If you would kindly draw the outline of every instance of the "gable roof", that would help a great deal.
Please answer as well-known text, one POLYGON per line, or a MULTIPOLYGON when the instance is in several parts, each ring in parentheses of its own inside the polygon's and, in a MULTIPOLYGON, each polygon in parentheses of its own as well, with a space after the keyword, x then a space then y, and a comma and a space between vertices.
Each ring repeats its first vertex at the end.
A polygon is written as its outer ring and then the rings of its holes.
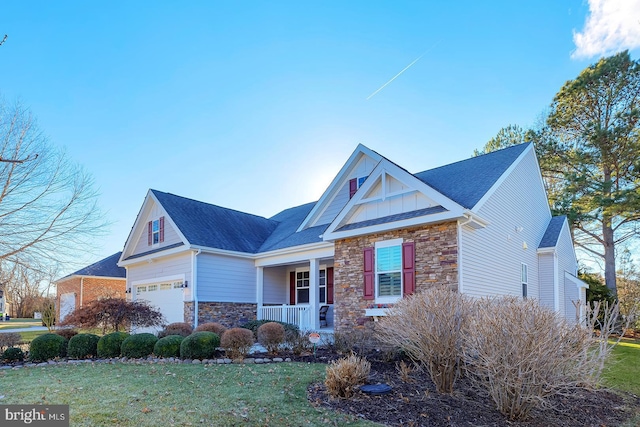
POLYGON ((122 267, 118 267, 117 263, 120 257, 122 252, 119 252, 94 263, 77 271, 66 276, 59 280, 67 279, 73 276, 94 276, 98 277, 125 278, 126 276, 126 269, 122 267))
POLYGON ((564 214, 563 216, 558 216, 552 217, 538 247, 538 249, 555 247, 557 245, 558 239, 563 228, 565 222, 567 218, 564 214))
POLYGON ((414 174, 419 179, 467 209, 472 209, 492 187, 517 158, 532 144, 524 143, 439 167, 414 174))
POLYGON ((234 210, 155 190, 150 190, 191 245, 248 253, 256 253, 263 243, 277 227, 277 222, 266 218, 234 210))
POLYGON ((278 226, 260 248, 259 252, 264 252, 306 244, 322 242, 324 240, 320 237, 324 232, 329 224, 307 228, 299 232, 296 231, 302 222, 308 215, 311 210, 317 203, 313 202, 307 204, 285 210, 270 218, 270 220, 278 222, 278 226))

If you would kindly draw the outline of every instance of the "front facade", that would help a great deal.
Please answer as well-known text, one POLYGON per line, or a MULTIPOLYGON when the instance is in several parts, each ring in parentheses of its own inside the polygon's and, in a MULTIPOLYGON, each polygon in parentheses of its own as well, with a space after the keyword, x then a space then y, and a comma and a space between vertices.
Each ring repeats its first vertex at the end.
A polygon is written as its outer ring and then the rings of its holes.
POLYGON ((127 293, 134 299, 143 299, 160 308, 168 322, 185 321, 195 324, 214 320, 232 327, 256 318, 292 322, 306 330, 327 328, 342 331, 366 327, 401 297, 434 286, 444 286, 473 296, 512 295, 534 298, 568 318, 575 319, 575 302, 584 300, 584 284, 575 278, 577 265, 565 217, 552 218, 532 144, 524 144, 415 174, 411 173, 360 144, 317 202, 288 209, 268 219, 154 190, 148 192, 117 265, 127 268, 127 293))

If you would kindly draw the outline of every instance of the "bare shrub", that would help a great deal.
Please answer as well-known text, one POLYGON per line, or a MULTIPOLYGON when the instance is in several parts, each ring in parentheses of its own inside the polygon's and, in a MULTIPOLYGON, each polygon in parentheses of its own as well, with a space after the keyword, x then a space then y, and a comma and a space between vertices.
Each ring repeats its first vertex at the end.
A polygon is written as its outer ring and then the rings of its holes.
POLYGON ((14 347, 21 343, 22 339, 20 333, 10 332, 8 333, 0 333, 0 352, 10 347, 14 347))
POLYGON ((285 331, 284 327, 280 324, 275 322, 268 322, 259 327, 257 331, 258 341, 261 344, 266 348, 268 352, 273 354, 277 352, 280 345, 284 342, 285 336, 285 331))
POLYGON ((303 353, 307 353, 313 351, 313 344, 309 340, 309 334, 313 331, 304 331, 299 333, 285 333, 285 345, 290 348, 295 355, 299 355, 303 353))
POLYGON ((462 357, 462 333, 465 323, 469 320, 471 303, 460 293, 444 288, 433 288, 400 300, 378 324, 376 328, 379 332, 379 339, 386 344, 402 348, 409 357, 428 372, 439 393, 452 393, 462 357))
POLYGON ((216 333, 219 337, 223 337, 222 336, 227 329, 225 326, 219 323, 215 322, 208 322, 206 323, 200 324, 199 326, 195 328, 194 332, 197 332, 204 331, 216 333))
POLYGON ((413 371, 413 369, 411 365, 407 363, 403 360, 398 363, 396 363, 396 369, 398 372, 400 376, 402 381, 405 383, 413 382, 413 379, 411 378, 411 374, 413 371))
POLYGON ((246 356, 249 352, 254 343, 254 336, 251 330, 243 328, 230 328, 224 333, 221 338, 220 346, 224 349, 227 356, 232 359, 242 358, 246 356))
POLYGON ((94 300, 81 307, 77 308, 64 319, 59 326, 70 326, 84 328, 102 328, 103 334, 108 330, 119 331, 133 326, 140 327, 148 327, 159 326, 164 323, 163 316, 160 312, 143 301, 127 301, 126 299, 109 297, 104 299, 94 300))
POLYGON ((369 362, 364 358, 359 357, 352 353, 350 356, 334 361, 330 362, 326 369, 326 374, 325 385, 330 396, 337 397, 348 398, 352 396, 357 386, 365 383, 369 375, 371 366, 369 362))
MULTIPOLYGON (((465 329, 464 339, 465 359, 471 380, 488 392, 499 410, 511 420, 524 420, 535 407, 545 404, 550 396, 592 384, 598 377, 601 370, 599 365, 608 352, 596 344, 591 324, 584 325, 568 323, 553 310, 540 306, 537 300, 524 300, 512 297, 477 300, 475 314, 465 329)), ((592 313, 596 318, 599 313, 592 313)))
POLYGON ((363 352, 370 348, 374 347, 374 340, 371 331, 367 329, 357 329, 344 332, 335 332, 334 334, 332 346, 338 354, 346 354, 363 352))
POLYGON ((183 322, 175 322, 165 326, 157 335, 159 339, 171 335, 179 335, 185 337, 189 336, 193 331, 193 327, 189 323, 183 322))

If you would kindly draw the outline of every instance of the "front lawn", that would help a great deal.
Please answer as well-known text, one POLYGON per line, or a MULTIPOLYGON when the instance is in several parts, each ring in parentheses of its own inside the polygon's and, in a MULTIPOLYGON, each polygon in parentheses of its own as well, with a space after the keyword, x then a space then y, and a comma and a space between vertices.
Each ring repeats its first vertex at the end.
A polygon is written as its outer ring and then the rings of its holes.
POLYGON ((0 330, 4 329, 8 329, 27 328, 35 326, 42 326, 42 319, 24 318, 13 318, 9 321, 0 321, 0 330))
POLYGON ((323 380, 326 364, 285 363, 258 365, 224 365, 144 364, 140 365, 88 363, 82 364, 0 371, 1 382, 11 387, 3 387, 1 404, 70 404, 70 425, 81 426, 235 425, 271 425, 275 426, 336 425, 373 426, 377 424, 356 419, 352 416, 316 409, 307 402, 306 389, 309 384, 323 380))
POLYGON ((625 391, 640 396, 640 340, 634 339, 622 339, 619 343, 613 350, 611 359, 608 363, 604 375, 605 384, 609 387, 616 389, 625 391))

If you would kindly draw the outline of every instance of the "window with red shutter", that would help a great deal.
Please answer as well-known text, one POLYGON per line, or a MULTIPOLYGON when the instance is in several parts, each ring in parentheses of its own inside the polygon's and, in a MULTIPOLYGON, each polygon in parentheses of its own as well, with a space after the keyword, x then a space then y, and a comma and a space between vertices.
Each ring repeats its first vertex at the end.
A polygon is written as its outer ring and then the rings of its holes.
POLYGON ((296 303, 296 275, 295 271, 291 271, 293 272, 290 272, 290 302, 289 300, 290 305, 295 305, 296 303))
POLYGON ((349 184, 349 198, 352 198, 353 196, 356 192, 358 188, 357 181, 356 177, 352 179, 350 179, 349 184))
POLYGON ((374 247, 368 247, 364 248, 363 259, 364 287, 364 299, 369 300, 375 299, 375 280, 374 273, 375 275, 374 266, 374 247))
POLYGON ((403 286, 403 295, 412 295, 415 291, 415 246, 414 242, 407 242, 402 244, 402 264, 403 286))
POLYGON ((159 218, 159 242, 164 242, 164 231, 165 217, 163 216, 159 218))
POLYGON ((152 221, 149 221, 148 224, 148 244, 149 246, 152 245, 152 221))
POLYGON ((334 304, 334 268, 332 267, 328 267, 327 270, 327 303, 330 304, 334 304))

